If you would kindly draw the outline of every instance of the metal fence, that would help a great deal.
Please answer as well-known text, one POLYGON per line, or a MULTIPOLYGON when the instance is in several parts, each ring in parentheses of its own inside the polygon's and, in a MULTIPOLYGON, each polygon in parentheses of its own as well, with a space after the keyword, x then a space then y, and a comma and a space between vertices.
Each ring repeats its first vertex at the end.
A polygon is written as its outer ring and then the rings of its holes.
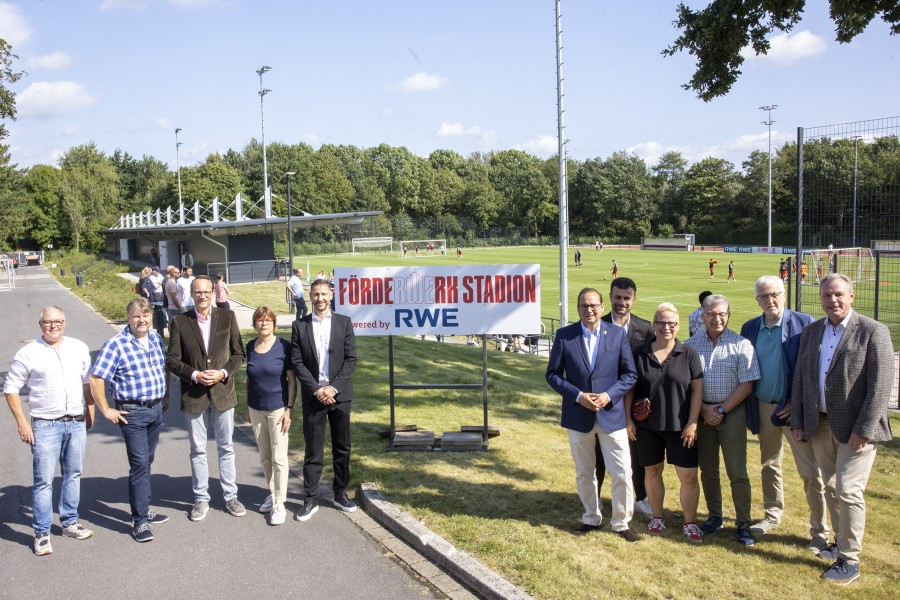
MULTIPOLYGON (((854 309, 887 325, 890 330, 895 351, 900 349, 900 116, 797 129, 798 180, 797 185, 798 215, 797 219, 798 237, 796 263, 802 267, 802 249, 863 248, 871 251, 871 269, 859 267, 859 262, 839 260, 837 265, 826 265, 825 270, 843 272, 854 279, 855 294, 854 309)), ((818 297, 817 264, 809 264, 806 285, 802 284, 801 268, 791 272, 792 306, 818 318, 824 316, 818 297)), ((897 408, 896 387, 892 405, 897 408)))
POLYGON ((232 283, 253 283, 286 279, 289 275, 288 270, 287 260, 276 259, 272 260, 208 263, 207 268, 207 275, 214 281, 217 273, 223 273, 227 282, 232 283))

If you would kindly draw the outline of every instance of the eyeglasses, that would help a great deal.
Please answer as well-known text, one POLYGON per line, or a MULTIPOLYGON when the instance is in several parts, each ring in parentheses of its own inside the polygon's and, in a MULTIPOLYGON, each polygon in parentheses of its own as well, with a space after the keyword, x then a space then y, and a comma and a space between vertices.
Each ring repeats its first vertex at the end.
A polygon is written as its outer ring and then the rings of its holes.
POLYGON ((756 295, 756 299, 761 301, 764 300, 774 300, 778 298, 783 292, 779 291, 777 292, 767 293, 756 295))
POLYGON ((668 321, 655 321, 654 324, 657 328, 673 328, 677 327, 680 323, 668 321))
POLYGON ((63 320, 41 320, 39 325, 46 327, 55 327, 59 328, 66 322, 63 320))
POLYGON ((256 325, 259 326, 265 324, 271 324, 275 322, 271 319, 260 319, 256 321, 256 325))
POLYGON ((196 290, 191 293, 194 295, 203 297, 207 296, 211 296, 213 293, 213 291, 196 291, 196 290))
POLYGON ((709 319, 713 320, 717 318, 722 320, 726 320, 730 314, 727 312, 706 312, 704 313, 709 319))
POLYGON ((594 311, 599 310, 602 305, 600 304, 579 304, 578 307, 579 310, 583 310, 585 311, 589 310, 594 311))

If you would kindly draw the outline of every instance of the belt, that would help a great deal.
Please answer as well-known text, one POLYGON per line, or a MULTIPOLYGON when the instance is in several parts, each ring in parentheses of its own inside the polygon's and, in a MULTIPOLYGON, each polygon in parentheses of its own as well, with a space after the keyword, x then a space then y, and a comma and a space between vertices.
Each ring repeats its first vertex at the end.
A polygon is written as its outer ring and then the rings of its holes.
POLYGON ((57 418, 52 419, 48 418, 32 417, 32 421, 44 421, 63 422, 84 421, 86 416, 82 415, 67 415, 57 418))
POLYGON ((158 404, 162 399, 156 399, 154 400, 145 401, 139 400, 116 400, 115 404, 116 404, 117 409, 125 405, 139 406, 144 407, 151 408, 158 404))

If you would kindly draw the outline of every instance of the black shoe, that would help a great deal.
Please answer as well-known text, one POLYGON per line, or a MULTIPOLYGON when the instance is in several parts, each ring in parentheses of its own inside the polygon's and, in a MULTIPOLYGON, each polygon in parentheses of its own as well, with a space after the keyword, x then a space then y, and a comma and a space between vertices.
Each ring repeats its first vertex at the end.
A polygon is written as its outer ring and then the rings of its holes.
POLYGON ((318 509, 318 500, 315 498, 307 498, 301 510, 296 513, 294 518, 298 521, 307 521, 318 509))
POLYGON ((573 530, 573 534, 578 535, 584 535, 601 529, 601 526, 597 525, 586 524, 582 524, 577 528, 573 530))
POLYGON ((639 541, 641 539, 640 536, 629 528, 627 529, 615 532, 615 533, 621 537, 626 541, 631 543, 639 541))
POLYGON ((755 545, 755 541, 750 530, 750 526, 748 522, 739 522, 737 525, 737 530, 736 539, 742 545, 750 547, 755 545))
POLYGON ((705 522, 700 525, 700 528, 704 535, 710 535, 714 533, 719 530, 722 526, 723 521, 721 516, 710 516, 705 522))
POLYGON ((344 512, 352 512, 356 511, 357 507, 355 503, 350 500, 345 491, 335 496, 334 501, 334 505, 339 509, 344 512))
POLYGON ((151 529, 149 524, 144 523, 142 524, 134 525, 133 529, 132 534, 135 540, 139 542, 148 542, 153 540, 154 536, 151 529))

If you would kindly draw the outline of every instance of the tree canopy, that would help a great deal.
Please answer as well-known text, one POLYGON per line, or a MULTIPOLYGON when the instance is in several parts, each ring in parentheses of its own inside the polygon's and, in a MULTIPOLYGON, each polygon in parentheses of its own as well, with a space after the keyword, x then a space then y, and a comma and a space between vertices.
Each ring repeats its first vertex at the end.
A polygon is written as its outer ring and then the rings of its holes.
MULTIPOLYGON (((751 47, 756 54, 766 54, 771 46, 768 37, 773 31, 790 32, 800 20, 807 0, 713 0, 705 8, 694 10, 682 3, 678 5, 675 24, 682 33, 662 54, 670 56, 685 50, 696 58, 696 70, 684 89, 693 91, 704 101, 727 94, 741 74, 740 67, 744 60, 740 52, 746 47, 751 47)), ((892 35, 900 33, 900 3, 896 0, 830 0, 830 15, 836 26, 836 40, 841 43, 849 42, 862 32, 877 15, 890 25, 892 35)))

